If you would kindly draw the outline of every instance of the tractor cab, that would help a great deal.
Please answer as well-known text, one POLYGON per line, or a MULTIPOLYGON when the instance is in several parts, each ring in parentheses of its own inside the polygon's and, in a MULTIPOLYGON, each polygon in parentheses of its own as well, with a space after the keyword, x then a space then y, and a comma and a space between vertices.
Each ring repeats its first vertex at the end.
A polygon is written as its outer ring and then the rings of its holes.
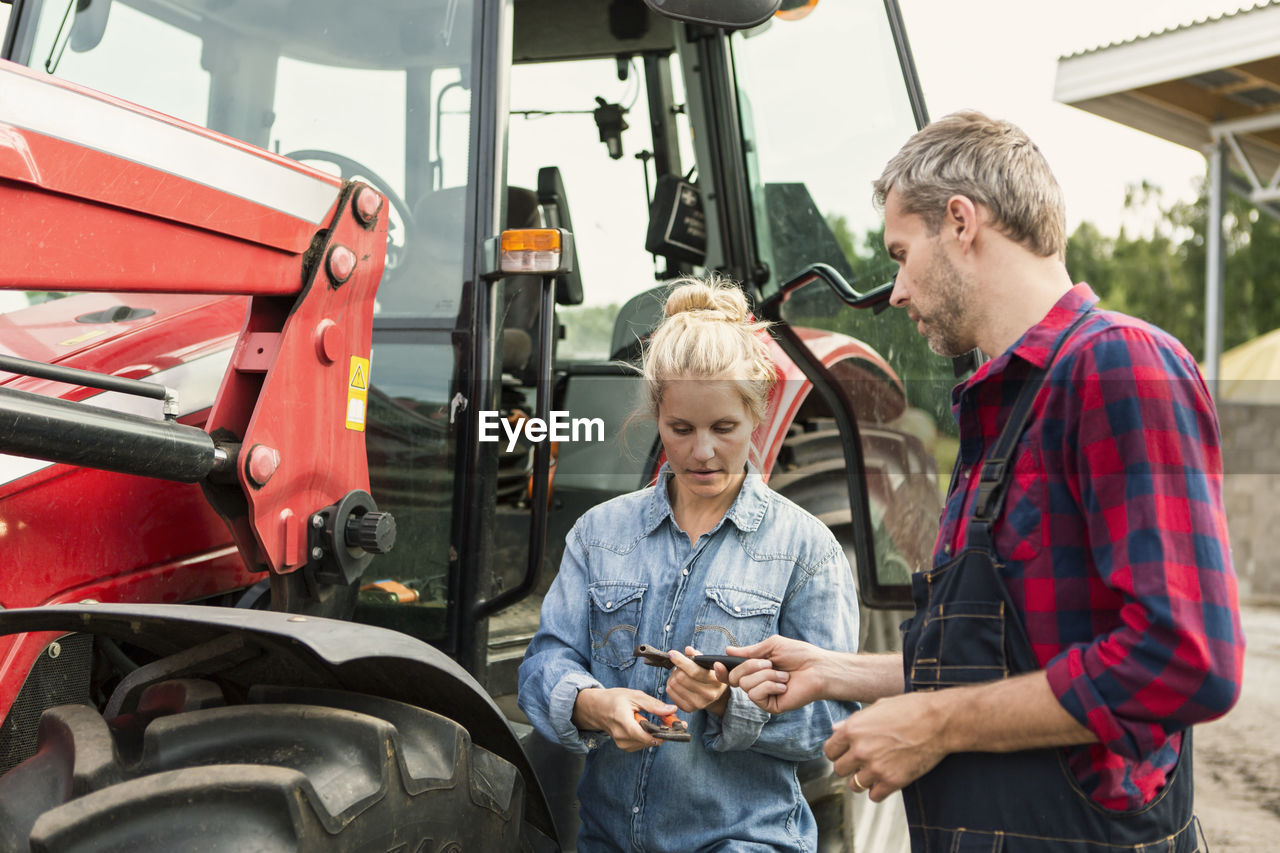
MULTIPOLYGON (((650 483, 660 461, 656 427, 638 412, 638 347, 660 317, 665 283, 680 274, 717 271, 742 283, 761 315, 778 321, 773 346, 783 377, 756 441, 771 485, 824 519, 846 545, 866 603, 903 606, 910 572, 927 566, 956 441, 948 400, 954 365, 933 355, 901 312, 886 312, 888 291, 860 301, 894 276, 869 188, 885 162, 926 117, 895 1, 792 2, 751 28, 730 30, 665 16, 638 0, 16 0, 9 17, 3 58, 230 136, 337 176, 365 180, 390 200, 387 260, 374 311, 367 438, 372 496, 396 517, 400 541, 365 574, 354 618, 417 636, 457 659, 497 697, 508 696, 571 525, 590 505, 650 483), (502 233, 531 227, 564 229, 567 271, 554 276, 500 273, 493 258, 502 233)), ((233 179, 182 151, 155 152, 117 128, 97 127, 128 159, 178 163, 218 187, 233 179)), ((864 619, 868 649, 897 644, 896 619, 864 619)), ((229 340, 239 327, 233 318, 197 331, 206 341, 229 340)), ((173 340, 174 354, 199 342, 173 340)), ((148 310, 142 295, 129 310, 148 310)))

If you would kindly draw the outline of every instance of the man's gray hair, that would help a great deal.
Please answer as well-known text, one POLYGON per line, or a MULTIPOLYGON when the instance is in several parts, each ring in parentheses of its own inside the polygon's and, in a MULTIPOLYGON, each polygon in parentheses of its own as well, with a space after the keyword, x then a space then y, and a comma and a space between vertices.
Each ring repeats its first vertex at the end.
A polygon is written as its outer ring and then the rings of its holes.
POLYGON ((882 207, 890 191, 895 190, 903 213, 920 215, 934 235, 942 226, 947 200, 958 194, 986 207, 999 231, 1041 257, 1064 257, 1067 239, 1063 193, 1041 151, 1019 127, 972 110, 950 114, 918 131, 888 163, 873 186, 875 202, 882 207))

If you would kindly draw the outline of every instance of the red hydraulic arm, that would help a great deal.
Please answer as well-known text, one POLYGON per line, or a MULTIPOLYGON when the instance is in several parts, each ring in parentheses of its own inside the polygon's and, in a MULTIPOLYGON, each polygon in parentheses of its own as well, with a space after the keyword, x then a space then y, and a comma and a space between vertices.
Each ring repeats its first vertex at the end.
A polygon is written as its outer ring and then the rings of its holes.
MULTIPOLYGON (((6 247, 0 253, 0 289, 242 294, 252 297, 243 329, 206 426, 214 441, 205 491, 228 522, 248 567, 287 575, 327 551, 348 551, 316 539, 326 529, 336 543, 363 536, 369 550, 387 546, 389 520, 372 513, 364 437, 374 295, 383 270, 387 227, 386 201, 369 186, 341 180, 219 134, 0 60, 0 215, 6 247)), ((45 458, 60 461, 54 445, 45 458)))

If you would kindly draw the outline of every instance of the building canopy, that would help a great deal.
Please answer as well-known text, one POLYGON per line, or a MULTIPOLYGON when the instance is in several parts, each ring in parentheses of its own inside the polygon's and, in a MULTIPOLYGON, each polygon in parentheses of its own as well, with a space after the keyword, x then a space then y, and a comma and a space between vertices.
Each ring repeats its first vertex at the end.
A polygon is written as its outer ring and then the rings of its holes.
POLYGON ((1237 172, 1250 181, 1247 191, 1255 202, 1280 201, 1280 0, 1269 0, 1237 12, 1210 18, 1072 54, 1059 60, 1055 90, 1056 100, 1202 152, 1221 140, 1228 149, 1237 172))
POLYGON ((1056 100, 1205 153, 1209 163, 1209 227, 1207 238, 1204 365, 1206 378, 1216 391, 1221 359, 1223 252, 1222 225, 1225 189, 1230 182, 1255 204, 1272 215, 1280 215, 1274 202, 1280 202, 1280 0, 1267 0, 1244 9, 1074 53, 1059 59, 1055 89, 1056 100))

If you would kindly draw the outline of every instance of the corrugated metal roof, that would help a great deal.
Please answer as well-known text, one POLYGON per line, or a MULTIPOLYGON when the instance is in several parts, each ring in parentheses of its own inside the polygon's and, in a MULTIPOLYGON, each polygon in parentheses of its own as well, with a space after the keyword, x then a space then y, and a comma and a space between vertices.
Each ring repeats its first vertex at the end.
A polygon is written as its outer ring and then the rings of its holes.
POLYGON ((1274 6, 1280 6, 1280 0, 1261 0, 1254 4, 1232 11, 1206 17, 1121 40, 1084 49, 1065 55, 1060 59, 1067 59, 1090 54, 1118 46, 1131 44, 1155 38, 1167 34, 1189 29, 1209 23, 1244 16, 1256 11, 1274 6))
POLYGON ((1267 0, 1215 16, 1063 57, 1058 62, 1055 99, 1199 151, 1226 138, 1237 166, 1248 176, 1254 200, 1275 200, 1280 174, 1280 0, 1267 0))

